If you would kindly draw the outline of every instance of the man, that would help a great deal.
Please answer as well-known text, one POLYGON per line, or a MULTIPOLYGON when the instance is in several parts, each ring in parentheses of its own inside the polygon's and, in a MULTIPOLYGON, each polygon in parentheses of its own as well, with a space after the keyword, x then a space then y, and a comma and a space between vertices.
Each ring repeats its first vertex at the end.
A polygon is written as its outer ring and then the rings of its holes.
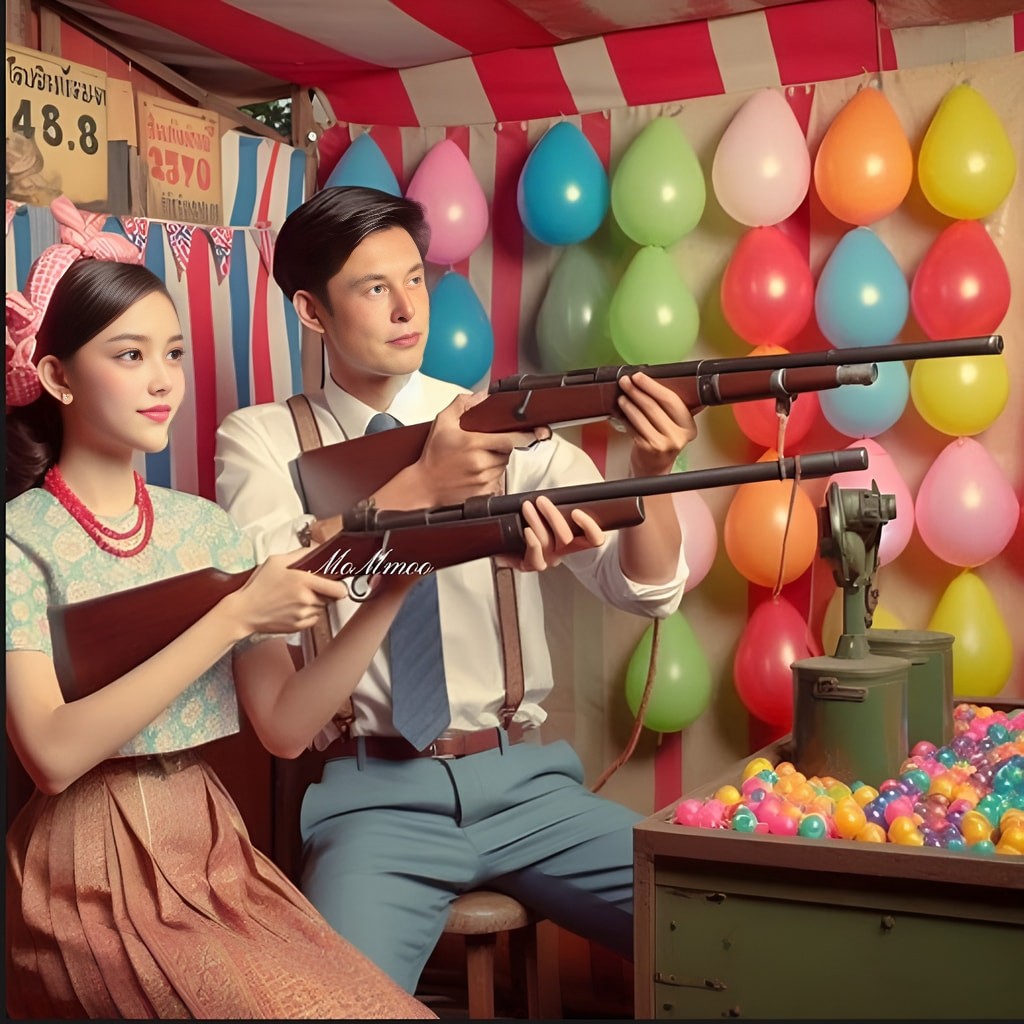
MULTIPOLYGON (((553 684, 537 575, 515 574, 525 688, 507 732, 498 717, 506 697, 502 640, 491 560, 483 559, 437 573, 446 696, 444 735, 424 749, 400 737, 392 704, 392 677, 398 673, 395 621, 388 650, 380 650, 353 695, 354 718, 343 736, 331 722, 315 743, 327 756, 321 782, 310 787, 302 804, 303 890, 335 928, 411 991, 445 924, 449 903, 462 891, 483 885, 501 888, 562 925, 630 957, 632 937, 632 826, 641 816, 586 789, 579 759, 568 744, 519 742, 545 720, 541 703, 553 684)), ((385 410, 403 425, 434 421, 423 454, 372 496, 378 507, 413 508, 456 503, 475 495, 599 481, 601 476, 583 451, 545 430, 490 435, 460 428, 459 415, 481 398, 418 372, 428 333, 429 303, 423 264, 429 234, 420 205, 370 188, 326 188, 291 214, 277 239, 273 274, 305 326, 323 336, 329 372, 323 393, 309 396, 324 445, 357 437, 385 410)), ((677 608, 685 578, 678 524, 670 496, 647 499, 644 524, 606 537, 577 509, 571 514, 584 528, 584 537, 573 542, 560 510, 542 501, 529 523, 541 539, 541 551, 525 569, 564 561, 588 589, 619 608, 649 616, 666 616, 677 608)), ((282 403, 241 409, 226 418, 217 435, 217 499, 253 538, 260 557, 333 534, 338 521, 317 522, 305 510, 295 467, 299 447, 290 413, 282 403)), ((680 451, 696 434, 692 416, 676 395, 644 374, 622 380, 621 418, 633 436, 629 470, 636 477, 669 473, 680 451)), ((353 612, 345 599, 330 610, 334 629, 353 612)))

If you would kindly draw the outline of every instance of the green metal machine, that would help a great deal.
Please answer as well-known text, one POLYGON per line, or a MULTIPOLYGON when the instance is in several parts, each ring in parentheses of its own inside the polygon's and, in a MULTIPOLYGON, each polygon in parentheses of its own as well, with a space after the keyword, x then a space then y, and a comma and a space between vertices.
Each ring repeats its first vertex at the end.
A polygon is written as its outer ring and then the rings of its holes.
POLYGON ((867 633, 878 598, 873 579, 878 567, 878 547, 882 527, 896 516, 895 495, 879 493, 876 483, 869 489, 842 489, 834 482, 828 488, 825 506, 819 510, 819 553, 832 564, 834 578, 843 591, 843 629, 834 654, 793 662, 795 762, 805 775, 831 776, 848 784, 857 780, 876 785, 896 775, 908 753, 908 681, 911 664, 906 658, 872 653, 867 633))

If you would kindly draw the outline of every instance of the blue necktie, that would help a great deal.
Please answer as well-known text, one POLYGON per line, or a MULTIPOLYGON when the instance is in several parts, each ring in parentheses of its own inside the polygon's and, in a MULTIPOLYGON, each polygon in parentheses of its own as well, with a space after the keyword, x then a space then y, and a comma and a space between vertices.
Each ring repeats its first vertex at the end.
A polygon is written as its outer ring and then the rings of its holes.
MULTIPOLYGON (((449 725, 450 715, 443 660, 436 573, 429 573, 421 578, 408 593, 389 630, 388 641, 394 724, 397 730, 420 751, 440 735, 449 725)), ((366 429, 366 435, 402 426, 388 413, 378 413, 372 417, 366 429)))

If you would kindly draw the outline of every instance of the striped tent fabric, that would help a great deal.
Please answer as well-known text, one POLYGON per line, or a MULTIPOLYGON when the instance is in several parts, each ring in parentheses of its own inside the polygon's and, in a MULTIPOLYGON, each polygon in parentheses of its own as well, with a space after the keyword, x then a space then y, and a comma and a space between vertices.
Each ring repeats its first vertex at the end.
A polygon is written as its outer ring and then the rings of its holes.
MULTIPOLYGON (((144 247, 144 262, 166 285, 182 322, 188 351, 186 399, 172 429, 170 446, 162 452, 147 456, 138 468, 149 482, 214 498, 214 437, 217 425, 229 411, 254 403, 281 400, 301 388, 299 323, 292 307, 274 283, 270 273, 273 234, 290 211, 303 201, 306 157, 302 151, 273 141, 227 132, 221 141, 225 208, 231 211, 230 224, 214 228, 110 217, 104 229, 122 234, 144 247)), ((58 240, 55 224, 48 208, 20 206, 11 220, 6 237, 6 286, 8 290, 22 287, 32 262, 46 246, 58 240)))
POLYGON ((615 107, 708 95, 762 85, 793 85, 859 73, 863 69, 903 67, 925 31, 933 61, 977 58, 970 50, 1001 34, 1012 51, 1014 32, 1020 37, 1022 14, 1007 0, 791 0, 473 0, 362 0, 358 3, 311 0, 282 4, 261 0, 181 0, 171 5, 145 0, 71 0, 69 5, 105 25, 147 41, 147 52, 188 71, 192 80, 230 96, 267 88, 270 81, 320 87, 330 99, 339 119, 365 124, 460 125, 578 114, 615 107))

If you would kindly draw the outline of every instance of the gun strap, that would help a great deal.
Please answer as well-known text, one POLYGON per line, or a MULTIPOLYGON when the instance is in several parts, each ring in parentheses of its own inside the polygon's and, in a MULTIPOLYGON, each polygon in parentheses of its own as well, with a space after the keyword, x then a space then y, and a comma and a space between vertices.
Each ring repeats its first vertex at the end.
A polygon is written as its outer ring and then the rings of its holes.
MULTIPOLYGON (((303 394, 289 396, 287 402, 295 427, 301 451, 306 451, 321 447, 323 443, 318 424, 307 396, 303 394)), ((321 612, 316 622, 307 632, 307 640, 311 653, 309 660, 316 657, 327 645, 332 637, 328 610, 326 606, 321 612)), ((342 705, 336 713, 333 720, 343 734, 346 734, 355 715, 350 697, 342 705)), ((308 503, 303 493, 303 507, 308 509, 308 503)))
MULTIPOLYGON (((499 567, 492 558, 492 567, 503 661, 505 689, 505 698, 499 714, 503 728, 508 728, 524 696, 525 685, 516 596, 513 572, 509 567, 499 567)), ((305 452, 323 446, 322 437, 308 398, 302 393, 288 397, 287 403, 293 419, 301 451, 305 452)), ((313 658, 332 639, 328 616, 325 608, 316 624, 307 632, 313 658)), ((335 723, 345 735, 354 717, 350 698, 333 717, 335 723)), ((308 508, 308 502, 303 494, 304 507, 308 508)))

